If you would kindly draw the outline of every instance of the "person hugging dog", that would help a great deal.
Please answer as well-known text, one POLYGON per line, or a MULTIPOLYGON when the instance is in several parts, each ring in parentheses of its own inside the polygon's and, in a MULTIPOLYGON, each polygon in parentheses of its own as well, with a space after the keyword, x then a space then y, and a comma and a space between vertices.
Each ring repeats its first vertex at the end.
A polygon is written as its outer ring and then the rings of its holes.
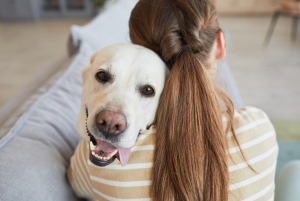
POLYGON ((77 124, 78 131, 83 137, 72 158, 68 174, 70 182, 78 196, 94 200, 118 200, 193 201, 274 200, 274 181, 278 150, 275 131, 267 115, 259 109, 251 107, 235 110, 231 99, 214 81, 217 62, 223 59, 225 54, 225 40, 218 22, 216 9, 210 0, 139 0, 132 12, 129 23, 131 42, 136 45, 115 46, 111 49, 104 49, 92 57, 89 71, 83 70, 84 83, 81 108, 77 124), (107 56, 103 57, 104 52, 107 56))

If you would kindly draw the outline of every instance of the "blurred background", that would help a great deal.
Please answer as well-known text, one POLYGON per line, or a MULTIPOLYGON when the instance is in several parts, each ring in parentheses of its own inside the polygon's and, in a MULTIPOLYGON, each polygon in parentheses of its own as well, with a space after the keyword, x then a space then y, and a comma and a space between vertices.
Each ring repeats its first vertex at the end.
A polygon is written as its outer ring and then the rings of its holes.
MULTIPOLYGON (((293 0, 213 0, 218 12, 221 28, 230 35, 228 56, 229 60, 229 65, 240 92, 244 105, 249 105, 257 107, 265 111, 272 120, 276 128, 279 138, 300 140, 300 32, 297 26, 299 22, 299 1, 293 0)), ((60 62, 63 58, 68 57, 67 45, 70 35, 70 26, 74 24, 81 25, 89 23, 94 17, 110 7, 117 0, 0 0, 0 107, 2 107, 27 84, 37 79, 40 72, 52 68, 53 64, 60 62)))

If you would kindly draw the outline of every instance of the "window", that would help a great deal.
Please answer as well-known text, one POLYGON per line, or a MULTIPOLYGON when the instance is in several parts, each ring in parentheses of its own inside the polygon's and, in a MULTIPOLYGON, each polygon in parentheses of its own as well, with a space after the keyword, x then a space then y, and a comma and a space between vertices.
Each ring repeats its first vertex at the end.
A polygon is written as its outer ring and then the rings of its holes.
POLYGON ((84 0, 66 0, 67 10, 84 10, 84 0))
POLYGON ((43 0, 43 9, 47 11, 56 11, 60 10, 59 0, 43 0))

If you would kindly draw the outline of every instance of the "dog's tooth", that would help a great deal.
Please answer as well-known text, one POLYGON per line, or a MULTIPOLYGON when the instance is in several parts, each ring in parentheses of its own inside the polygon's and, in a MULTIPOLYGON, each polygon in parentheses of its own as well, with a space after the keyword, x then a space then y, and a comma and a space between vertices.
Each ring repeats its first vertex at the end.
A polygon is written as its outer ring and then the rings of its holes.
POLYGON ((117 150, 113 152, 108 156, 106 157, 103 156, 103 157, 92 151, 92 155, 97 158, 101 160, 108 160, 112 158, 112 156, 116 154, 117 152, 117 150))
POLYGON ((110 157, 114 156, 117 152, 119 150, 116 150, 110 154, 110 157))
POLYGON ((97 147, 93 145, 95 144, 92 143, 92 141, 90 141, 90 146, 91 150, 93 150, 97 147))

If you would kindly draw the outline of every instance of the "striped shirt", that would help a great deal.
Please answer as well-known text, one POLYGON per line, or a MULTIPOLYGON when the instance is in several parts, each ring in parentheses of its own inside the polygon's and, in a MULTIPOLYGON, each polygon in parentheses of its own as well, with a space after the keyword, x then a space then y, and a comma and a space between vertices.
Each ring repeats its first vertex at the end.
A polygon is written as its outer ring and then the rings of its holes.
MULTIPOLYGON (((274 200, 274 181, 278 149, 274 128, 270 121, 265 113, 258 109, 253 107, 246 107, 246 108, 235 111, 233 123, 235 132, 249 164, 253 167, 256 172, 252 171, 242 157, 241 153, 230 132, 227 135, 229 149, 228 152, 232 157, 228 157, 228 170, 230 175, 229 194, 229 201, 238 200, 249 201, 256 200, 260 201, 262 200, 269 201, 274 200)), ((79 197, 88 198, 92 200, 137 201, 143 201, 150 200, 151 170, 153 159, 156 129, 153 125, 150 129, 139 135, 135 145, 132 149, 130 157, 126 166, 122 167, 118 159, 106 167, 101 167, 93 165, 89 159, 89 146, 87 141, 83 139, 79 144, 71 160, 68 172, 68 177, 71 185, 79 197)), ((227 118, 223 118, 224 124, 227 118)))

